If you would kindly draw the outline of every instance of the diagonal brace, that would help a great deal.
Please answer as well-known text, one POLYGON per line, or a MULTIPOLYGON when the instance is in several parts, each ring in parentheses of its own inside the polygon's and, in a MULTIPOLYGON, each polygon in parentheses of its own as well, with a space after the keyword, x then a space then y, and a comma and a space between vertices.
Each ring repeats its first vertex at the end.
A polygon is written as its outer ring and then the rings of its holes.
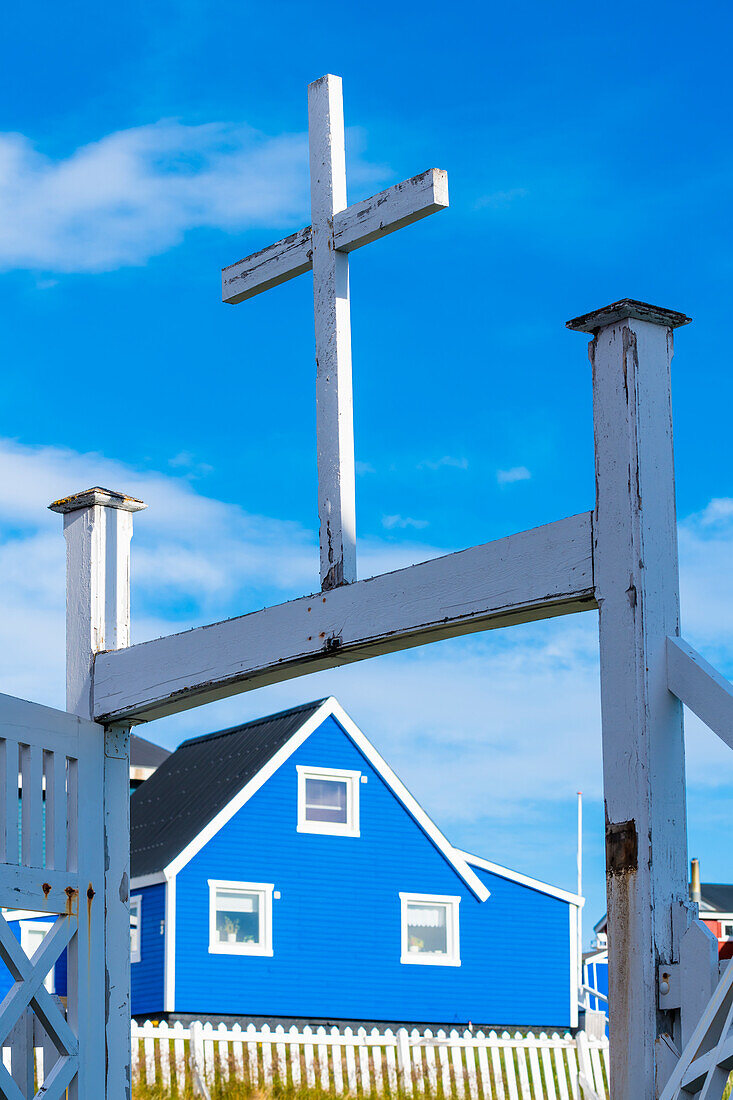
POLYGON ((52 997, 43 984, 46 975, 76 932, 71 918, 60 918, 46 935, 30 960, 25 953, 3 917, 0 921, 0 955, 10 971, 15 983, 0 1004, 0 1046, 30 1004, 59 1051, 74 1055, 79 1051, 77 1039, 52 997))
POLYGON ((707 662, 687 643, 679 637, 667 637, 667 682, 669 690, 729 746, 733 750, 733 686, 707 662))

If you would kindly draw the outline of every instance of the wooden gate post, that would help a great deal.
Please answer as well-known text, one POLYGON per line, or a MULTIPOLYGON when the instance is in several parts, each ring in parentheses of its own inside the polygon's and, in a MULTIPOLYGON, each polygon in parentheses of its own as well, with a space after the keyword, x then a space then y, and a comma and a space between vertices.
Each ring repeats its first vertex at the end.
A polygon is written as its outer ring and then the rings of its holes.
MULTIPOLYGON (((51 510, 64 514, 64 530, 67 546, 66 640, 67 656, 67 710, 87 719, 93 716, 92 675, 95 653, 127 647, 130 643, 129 567, 132 513, 146 507, 141 501, 101 488, 94 488, 51 504, 51 510)), ((106 1100, 124 1100, 130 1096, 130 965, 129 886, 130 837, 129 798, 129 727, 110 726, 105 728, 104 803, 105 855, 105 902, 106 1100)), ((96 792, 80 792, 82 799, 96 796, 96 792)))
POLYGON ((690 320, 682 314, 626 300, 567 323, 569 328, 594 334, 590 347, 593 378, 597 502, 594 518, 594 571, 599 612, 609 948, 609 989, 612 1097, 616 1100, 652 1100, 665 1083, 655 1078, 655 1068, 665 1064, 663 1036, 678 1033, 678 1014, 658 1010, 657 966, 679 960, 680 939, 693 915, 688 901, 683 720, 681 703, 667 690, 665 648, 667 635, 679 635, 679 591, 671 407, 670 367, 673 350, 672 330, 690 320))

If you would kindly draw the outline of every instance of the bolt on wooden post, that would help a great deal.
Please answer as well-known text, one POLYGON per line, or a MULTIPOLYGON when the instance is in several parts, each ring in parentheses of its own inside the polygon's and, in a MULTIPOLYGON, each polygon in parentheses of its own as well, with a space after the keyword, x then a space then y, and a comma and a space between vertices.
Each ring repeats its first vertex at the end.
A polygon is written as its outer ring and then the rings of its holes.
MULTIPOLYGON (((97 487, 50 504, 51 510, 64 514, 64 531, 67 547, 66 637, 67 655, 67 710, 89 720, 93 715, 93 669, 95 653, 123 648, 130 644, 130 542, 132 535, 132 514, 146 507, 142 501, 97 487)), ((124 1100, 130 1096, 130 962, 129 895, 130 826, 129 809, 129 725, 105 727, 104 782, 103 791, 80 792, 81 799, 104 798, 105 879, 106 1083, 105 1100, 124 1100)))
MULTIPOLYGON (((679 926, 673 931, 672 910, 687 904, 687 857, 684 748, 682 706, 666 687, 666 637, 679 635, 679 593, 670 378, 674 328, 689 322, 685 315, 626 300, 568 322, 568 328, 593 334, 589 351, 593 372, 594 418, 597 497, 594 519, 594 570, 599 616, 610 977, 611 1080, 614 1100, 651 1100, 665 1081, 655 1081, 658 1040, 677 1029, 676 1014, 658 1011, 657 965, 679 959, 679 926)), ((688 925, 694 915, 688 905, 688 925)))

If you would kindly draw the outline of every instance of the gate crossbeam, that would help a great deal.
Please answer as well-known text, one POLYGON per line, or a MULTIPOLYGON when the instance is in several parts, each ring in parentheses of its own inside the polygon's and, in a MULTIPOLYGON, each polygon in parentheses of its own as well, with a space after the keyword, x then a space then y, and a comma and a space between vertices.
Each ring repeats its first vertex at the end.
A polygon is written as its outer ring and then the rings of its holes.
POLYGON ((104 722, 146 721, 230 695, 324 669, 458 635, 596 608, 593 578, 593 525, 591 513, 582 514, 413 566, 214 624, 95 656, 94 670, 94 714, 104 722))
POLYGON ((667 674, 669 690, 692 711, 733 750, 733 686, 687 643, 679 637, 669 637, 667 641, 667 674))

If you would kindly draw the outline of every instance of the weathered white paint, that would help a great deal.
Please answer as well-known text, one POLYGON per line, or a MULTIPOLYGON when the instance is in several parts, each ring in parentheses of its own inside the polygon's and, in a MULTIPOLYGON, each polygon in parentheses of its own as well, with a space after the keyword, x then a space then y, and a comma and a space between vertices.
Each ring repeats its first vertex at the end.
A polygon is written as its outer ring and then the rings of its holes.
POLYGON ((730 747, 733 748, 733 685, 681 638, 671 636, 667 641, 667 673, 669 690, 691 710, 730 747))
POLYGON ((348 255, 335 250, 333 239, 333 216, 347 207, 342 81, 328 74, 308 86, 308 101, 311 192, 311 229, 316 362, 318 495, 322 589, 330 589, 356 580, 356 538, 351 346, 348 255))
MULTIPOLYGON (((93 713, 93 663, 96 652, 130 645, 129 557, 133 514, 146 506, 139 500, 97 487, 52 503, 51 509, 64 515, 64 529, 67 545, 67 710, 88 719, 93 713)), ((88 800, 100 799, 104 820, 105 898, 104 946, 106 1002, 105 1019, 106 1100, 122 1100, 129 1095, 130 1081, 129 1015, 130 1011, 129 857, 129 727, 106 727, 104 733, 104 775, 98 792, 90 789, 85 793, 88 800)))
POLYGON ((545 526, 318 595, 305 597, 234 619, 98 655, 95 662, 95 712, 108 721, 149 720, 219 698, 323 669, 453 636, 594 608, 591 516, 584 513, 545 526))
POLYGON ((5 696, 0 696, 0 739, 5 749, 0 756, 0 787, 12 797, 13 814, 18 818, 18 747, 22 744, 31 763, 23 778, 20 814, 26 842, 19 851, 17 827, 13 845, 3 851, 0 877, 0 956, 16 982, 0 1006, 0 1045, 5 1045, 11 1031, 21 1046, 11 1058, 11 1075, 0 1063, 0 1095, 15 1098, 33 1094, 33 1051, 28 1046, 33 1024, 25 1012, 30 1006, 60 1055, 43 1095, 62 1098, 68 1085, 70 1100, 97 1100, 105 1095, 104 1022, 105 988, 104 953, 104 861, 102 806, 103 762, 103 728, 73 715, 5 696), (6 922, 7 909, 22 908, 57 918, 31 960, 6 922), (67 954, 67 1014, 44 986, 45 975, 66 948, 67 954), (31 817, 42 815, 41 793, 46 779, 46 849, 36 843, 31 817), (57 843, 63 831, 66 843, 57 843), (34 765, 42 759, 43 771, 34 765))
POLYGON ((701 1100, 721 1100, 730 1073, 733 1068, 733 965, 728 965, 712 997, 661 1094, 660 1100, 684 1100, 700 1094, 701 1100))
POLYGON ((679 1014, 658 1012, 655 993, 658 963, 671 963, 679 954, 679 928, 673 934, 672 905, 683 906, 687 924, 693 917, 687 898, 684 748, 681 704, 667 691, 666 638, 679 633, 679 599, 670 384, 673 328, 688 321, 687 317, 626 300, 569 323, 570 328, 595 334, 590 349, 593 378, 597 500, 594 528, 594 572, 599 610, 610 974, 611 1073, 616 1100, 652 1097, 663 1082, 655 1081, 655 1046, 661 1034, 679 1031, 679 1014))
MULTIPOLYGON (((448 190, 447 173, 437 169, 429 170, 393 186, 336 214, 333 219, 333 246, 337 251, 350 252, 430 215, 448 207, 448 190)), ((308 226, 262 250, 222 269, 222 299, 225 304, 237 304, 312 269, 311 226, 308 226)))
POLYGON ((339 77, 327 75, 309 85, 308 94, 312 225, 222 270, 222 299, 234 305, 311 269, 313 278, 316 364, 318 496, 321 588, 325 591, 356 581, 356 537, 352 378, 348 253, 448 206, 447 174, 434 168, 347 208, 342 82, 339 77))

